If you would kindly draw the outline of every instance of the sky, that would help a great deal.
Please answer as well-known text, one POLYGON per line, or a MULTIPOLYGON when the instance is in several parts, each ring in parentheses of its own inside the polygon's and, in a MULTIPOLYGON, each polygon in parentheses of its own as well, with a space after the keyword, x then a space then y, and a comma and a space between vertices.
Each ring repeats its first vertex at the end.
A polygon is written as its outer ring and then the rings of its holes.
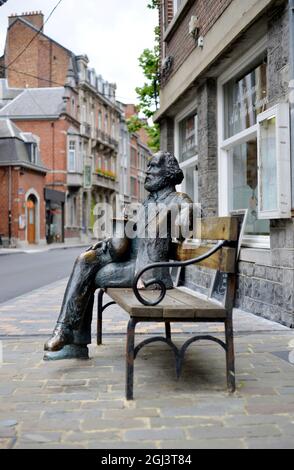
MULTIPOLYGON (((95 68, 97 73, 102 75, 104 79, 117 84, 117 99, 126 103, 137 102, 135 88, 144 84, 144 76, 138 64, 138 58, 145 48, 152 48, 154 43, 154 29, 158 21, 157 11, 147 8, 148 0, 63 0, 45 26, 44 33, 78 55, 86 53, 90 60, 89 66, 95 68)), ((11 14, 42 10, 46 19, 57 4, 59 0, 9 0, 0 9, 0 55, 2 55, 4 48, 6 32, 8 21, 7 17, 11 14)))

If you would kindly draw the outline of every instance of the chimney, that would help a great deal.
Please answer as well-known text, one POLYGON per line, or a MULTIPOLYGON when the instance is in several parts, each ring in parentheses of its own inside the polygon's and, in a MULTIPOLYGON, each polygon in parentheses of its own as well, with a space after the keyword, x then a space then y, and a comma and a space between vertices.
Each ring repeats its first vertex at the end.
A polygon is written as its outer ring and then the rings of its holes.
POLYGON ((43 11, 34 11, 30 12, 25 12, 20 15, 16 14, 16 13, 9 16, 8 21, 9 19, 9 27, 16 19, 20 18, 23 19, 39 30, 43 31, 44 23, 44 16, 42 12, 43 11))

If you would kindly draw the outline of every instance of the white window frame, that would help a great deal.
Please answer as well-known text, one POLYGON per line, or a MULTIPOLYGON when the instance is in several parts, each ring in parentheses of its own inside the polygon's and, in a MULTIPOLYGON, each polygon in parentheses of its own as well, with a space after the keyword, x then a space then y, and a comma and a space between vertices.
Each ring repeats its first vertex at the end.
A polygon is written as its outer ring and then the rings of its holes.
POLYGON ((76 141, 72 139, 69 139, 68 146, 68 172, 71 173, 76 173, 77 171, 77 153, 76 149, 77 145, 76 146, 76 141), (71 144, 74 144, 74 148, 71 148, 71 144), (73 160, 70 159, 73 158, 73 160), (73 165, 70 164, 74 163, 73 164, 73 165))
POLYGON ((183 0, 173 0, 173 17, 175 17, 181 6, 183 2, 183 0))
POLYGON ((277 181, 277 206, 276 210, 261 210, 263 193, 262 178, 260 177, 258 181, 258 219, 276 219, 291 218, 291 174, 290 151, 290 126, 289 103, 278 103, 277 105, 258 115, 257 121, 258 123, 258 162, 259 172, 262 173, 263 165, 261 153, 261 141, 260 137, 261 129, 261 123, 272 118, 276 118, 276 128, 275 132, 276 136, 276 159, 277 181))
MULTIPOLYGON (((180 162, 180 124, 183 120, 187 118, 194 112, 197 114, 197 99, 195 99, 183 110, 175 117, 174 124, 175 128, 174 137, 174 142, 175 156, 179 163, 180 168, 183 170, 193 166, 198 166, 198 153, 189 159, 183 162, 180 162)), ((194 202, 199 202, 198 181, 198 170, 195 176, 194 181, 194 189, 196 197, 194 202)), ((179 189, 184 192, 186 191, 185 179, 179 189)))
MULTIPOLYGON (((228 216, 230 213, 230 186, 232 167, 232 163, 228 154, 230 149, 234 146, 242 144, 247 142, 253 138, 258 138, 258 124, 255 125, 225 140, 224 101, 224 85, 249 66, 259 56, 267 50, 267 36, 264 36, 255 46, 248 51, 219 77, 217 85, 218 133, 218 176, 219 216, 228 216)), ((243 246, 255 248, 270 248, 270 236, 254 235, 249 235, 245 234, 243 241, 243 246)))
POLYGON ((37 164, 37 145, 38 144, 32 143, 30 145, 30 162, 33 164, 37 164))

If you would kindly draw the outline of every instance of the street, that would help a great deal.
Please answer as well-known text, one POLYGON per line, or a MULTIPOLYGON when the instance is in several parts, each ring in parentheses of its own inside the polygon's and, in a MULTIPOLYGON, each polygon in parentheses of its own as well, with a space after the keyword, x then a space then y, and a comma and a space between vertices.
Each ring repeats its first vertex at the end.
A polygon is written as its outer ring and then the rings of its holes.
POLYGON ((0 255, 0 303, 4 302, 46 285, 62 279, 69 276, 71 269, 75 259, 83 250, 83 248, 70 248, 68 249, 61 249, 38 253, 23 253, 4 255, 0 255))

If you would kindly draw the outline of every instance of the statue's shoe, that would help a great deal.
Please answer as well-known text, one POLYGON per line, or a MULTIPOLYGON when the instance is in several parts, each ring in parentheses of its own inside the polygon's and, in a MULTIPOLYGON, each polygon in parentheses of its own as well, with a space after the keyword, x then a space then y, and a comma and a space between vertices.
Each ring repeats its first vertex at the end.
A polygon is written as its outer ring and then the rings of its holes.
POLYGON ((74 339, 73 333, 71 329, 63 324, 58 324, 55 328, 53 333, 50 339, 45 343, 44 348, 45 351, 56 352, 61 350, 65 345, 69 345, 73 343, 74 339))

